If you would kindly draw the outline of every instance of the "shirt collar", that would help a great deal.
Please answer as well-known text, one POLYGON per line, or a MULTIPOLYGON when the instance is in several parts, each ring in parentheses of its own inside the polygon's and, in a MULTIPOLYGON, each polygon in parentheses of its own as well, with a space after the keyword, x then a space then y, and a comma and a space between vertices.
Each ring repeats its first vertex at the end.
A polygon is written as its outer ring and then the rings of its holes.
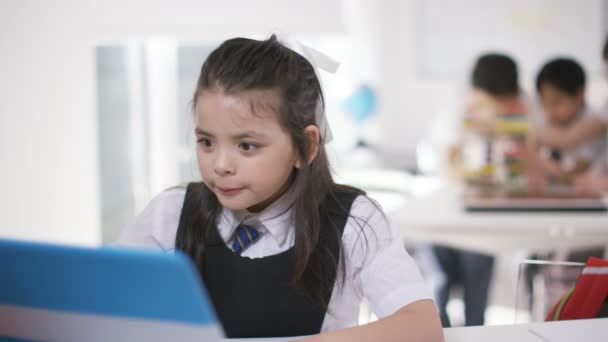
POLYGON ((264 233, 269 233, 279 245, 283 244, 287 238, 290 231, 294 229, 292 222, 293 203, 295 199, 295 193, 293 185, 289 190, 282 195, 270 205, 258 213, 251 213, 246 209, 236 210, 232 210, 224 208, 222 214, 226 219, 230 227, 229 237, 233 235, 235 230, 239 224, 244 223, 252 226, 264 233))

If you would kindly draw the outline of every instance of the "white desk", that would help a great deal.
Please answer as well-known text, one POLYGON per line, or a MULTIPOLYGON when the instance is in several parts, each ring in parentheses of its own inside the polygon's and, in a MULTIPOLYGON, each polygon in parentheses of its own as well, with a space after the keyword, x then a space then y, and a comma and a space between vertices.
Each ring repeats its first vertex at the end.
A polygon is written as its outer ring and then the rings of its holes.
POLYGON ((445 338, 446 342, 475 342, 479 341, 506 342, 575 342, 579 341, 592 342, 604 342, 608 341, 608 318, 599 319, 568 321, 539 323, 518 325, 491 326, 456 328, 450 328, 444 329, 445 338))
MULTIPOLYGON (((493 326, 450 328, 444 329, 445 342, 502 342, 576 342, 580 341, 589 342, 604 342, 608 341, 608 318, 601 319, 568 321, 515 325, 493 326)), ((267 338, 269 339, 243 339, 225 340, 228 341, 259 342, 270 342, 283 341, 287 339, 267 338)))
POLYGON ((548 250, 598 246, 608 246, 608 214, 599 212, 566 212, 562 213, 538 212, 498 212, 494 213, 466 212, 463 208, 458 188, 443 186, 425 195, 410 197, 378 193, 379 203, 390 206, 385 209, 392 224, 400 227, 407 241, 431 242, 461 248, 465 248, 487 253, 508 252, 516 250, 548 250))

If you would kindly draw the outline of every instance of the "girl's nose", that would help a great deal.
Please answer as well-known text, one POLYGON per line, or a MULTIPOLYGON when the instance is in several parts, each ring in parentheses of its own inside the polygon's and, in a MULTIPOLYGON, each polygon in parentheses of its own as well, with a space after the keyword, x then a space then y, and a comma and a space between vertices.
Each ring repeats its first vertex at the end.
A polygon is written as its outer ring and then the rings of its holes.
POLYGON ((233 162, 228 153, 220 151, 218 151, 217 158, 215 159, 214 168, 215 173, 219 175, 231 175, 235 174, 235 167, 233 162))

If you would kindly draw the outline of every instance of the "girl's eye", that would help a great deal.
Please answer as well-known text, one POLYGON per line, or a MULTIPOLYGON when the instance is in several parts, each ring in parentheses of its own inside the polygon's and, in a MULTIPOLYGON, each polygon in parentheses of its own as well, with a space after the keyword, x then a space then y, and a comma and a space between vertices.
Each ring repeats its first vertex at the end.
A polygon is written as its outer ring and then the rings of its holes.
POLYGON ((244 151, 249 152, 254 150, 258 147, 256 145, 252 143, 243 142, 239 144, 239 147, 244 151))
POLYGON ((208 148, 212 147, 212 143, 210 139, 206 138, 200 138, 199 140, 198 138, 198 142, 202 147, 206 148, 208 148))

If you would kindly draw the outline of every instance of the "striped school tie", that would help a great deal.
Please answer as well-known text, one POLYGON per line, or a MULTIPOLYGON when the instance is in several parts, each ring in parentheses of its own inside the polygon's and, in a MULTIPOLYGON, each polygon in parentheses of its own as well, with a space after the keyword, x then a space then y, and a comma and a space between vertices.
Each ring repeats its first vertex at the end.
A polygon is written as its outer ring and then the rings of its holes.
POLYGON ((237 227, 236 232, 236 236, 232 244, 232 248, 235 253, 240 255, 244 250, 260 238, 261 235, 258 230, 250 226, 242 224, 237 227))

